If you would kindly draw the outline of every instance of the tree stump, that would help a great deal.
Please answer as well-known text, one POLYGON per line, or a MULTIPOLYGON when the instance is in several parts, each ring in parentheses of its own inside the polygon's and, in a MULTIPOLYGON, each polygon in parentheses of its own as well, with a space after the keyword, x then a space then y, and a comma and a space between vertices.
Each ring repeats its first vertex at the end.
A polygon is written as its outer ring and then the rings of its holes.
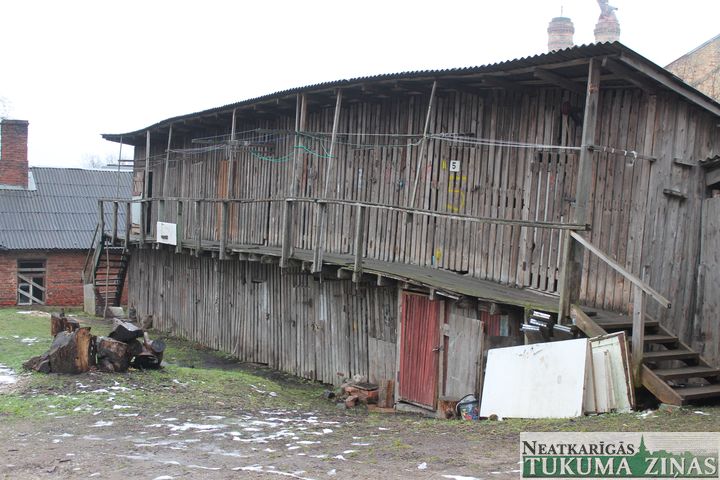
POLYGON ((91 364, 94 364, 91 353, 93 349, 92 345, 93 337, 90 333, 90 327, 82 327, 71 333, 66 331, 59 332, 56 336, 50 349, 47 354, 51 371, 57 373, 80 373, 87 372, 91 364))
POLYGON ((50 373, 50 365, 49 358, 47 353, 30 358, 30 359, 23 363, 23 367, 28 370, 34 370, 41 373, 50 373))
POLYGON ((130 355, 128 351, 128 345, 124 343, 108 337, 99 337, 97 343, 97 352, 98 362, 101 369, 112 372, 125 372, 129 367, 130 359, 130 355))

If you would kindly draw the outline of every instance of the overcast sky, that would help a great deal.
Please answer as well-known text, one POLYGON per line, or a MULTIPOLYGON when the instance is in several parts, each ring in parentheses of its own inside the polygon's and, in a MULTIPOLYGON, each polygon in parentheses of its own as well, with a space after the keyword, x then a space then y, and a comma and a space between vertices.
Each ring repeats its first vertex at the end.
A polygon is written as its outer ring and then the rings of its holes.
MULTIPOLYGON (((82 166, 88 156, 118 155, 118 145, 101 140, 100 133, 119 133, 135 130, 169 117, 226 104, 288 88, 337 79, 410 70, 473 66, 546 52, 548 21, 563 12, 575 22, 575 44, 591 43, 599 9, 595 0, 539 0, 457 1, 453 0, 273 1, 169 1, 147 0, 39 1, 0 1, 0 96, 9 101, 9 117, 30 120, 30 165, 55 166, 82 166)), ((720 33, 720 0, 610 0, 617 9, 623 43, 662 66, 720 33)))

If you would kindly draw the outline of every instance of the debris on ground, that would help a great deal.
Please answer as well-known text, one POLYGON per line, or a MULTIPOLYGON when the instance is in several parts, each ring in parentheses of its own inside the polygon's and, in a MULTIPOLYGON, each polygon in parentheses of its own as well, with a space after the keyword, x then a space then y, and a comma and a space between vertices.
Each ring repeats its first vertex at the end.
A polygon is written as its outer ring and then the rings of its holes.
POLYGON ((379 389, 378 385, 362 381, 351 380, 342 384, 337 392, 327 391, 323 393, 323 398, 335 400, 339 408, 353 408, 359 404, 366 405, 376 405, 378 402, 378 397, 379 389))
POLYGON ((131 366, 140 369, 160 369, 165 348, 165 343, 162 339, 151 340, 147 332, 136 325, 118 318, 113 318, 113 328, 108 337, 97 337, 90 334, 90 327, 81 327, 76 319, 66 317, 62 311, 59 315, 51 314, 50 319, 51 335, 55 338, 47 353, 31 358, 22 365, 26 369, 46 373, 83 373, 95 368, 109 372, 125 372, 131 366))

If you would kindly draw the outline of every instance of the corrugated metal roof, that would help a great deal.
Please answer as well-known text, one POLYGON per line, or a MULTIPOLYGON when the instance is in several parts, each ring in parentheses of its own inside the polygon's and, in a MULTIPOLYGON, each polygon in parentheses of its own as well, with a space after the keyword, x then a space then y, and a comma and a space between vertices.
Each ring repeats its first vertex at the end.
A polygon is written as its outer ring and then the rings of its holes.
MULTIPOLYGON (((102 198, 130 198, 131 192, 132 172, 32 167, 31 171, 36 182, 36 190, 0 190, 0 249, 18 250, 45 249, 86 249, 90 246, 97 222, 97 199, 102 198)), ((124 208, 119 210, 119 227, 124 225, 124 208)), ((112 212, 106 212, 106 222, 111 222, 112 212)))
MULTIPOLYGON (((230 111, 237 108, 289 96, 298 93, 306 93, 356 85, 380 82, 391 80, 413 80, 450 78, 520 69, 560 63, 575 60, 607 56, 623 56, 633 59, 654 73, 662 77, 678 89, 689 91, 714 107, 720 107, 716 101, 686 83, 678 77, 629 48, 618 42, 596 43, 571 47, 566 49, 479 66, 433 70, 407 71, 403 72, 359 77, 314 84, 281 91, 205 110, 166 119, 147 127, 135 131, 122 134, 102 134, 103 138, 112 141, 119 141, 122 136, 125 142, 131 144, 135 140, 144 140, 144 135, 147 130, 166 128, 173 123, 230 111)), ((646 75, 641 72, 636 72, 640 75, 646 75)))

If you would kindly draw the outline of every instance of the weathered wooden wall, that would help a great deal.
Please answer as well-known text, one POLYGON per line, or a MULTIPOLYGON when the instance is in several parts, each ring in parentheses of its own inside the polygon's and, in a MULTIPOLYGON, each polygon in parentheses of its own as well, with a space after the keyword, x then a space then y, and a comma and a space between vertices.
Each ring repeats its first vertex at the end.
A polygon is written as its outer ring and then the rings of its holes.
MULTIPOLYGON (((596 143, 658 157, 656 162, 606 153, 595 153, 590 214, 592 221, 591 241, 637 276, 648 265, 651 285, 670 299, 674 306, 670 311, 660 311, 649 301, 649 311, 686 339, 690 334, 695 305, 695 280, 699 251, 700 205, 703 195, 698 167, 683 166, 720 150, 713 117, 671 94, 653 96, 634 88, 601 89, 596 143), (664 195, 666 188, 682 191, 686 198, 664 195)), ((260 154, 243 148, 234 152, 238 173, 228 193, 229 154, 223 149, 192 155, 171 154, 168 195, 211 198, 283 198, 292 194, 293 152, 297 150, 298 196, 322 196, 326 173, 330 170, 329 197, 408 206, 421 147, 406 144, 419 139, 378 136, 422 132, 430 88, 425 95, 400 95, 342 104, 339 131, 353 134, 340 136, 333 159, 325 158, 330 140, 301 137, 296 141, 308 149, 297 149, 293 134, 276 135, 272 152, 260 154)), ((422 166, 416 206, 433 210, 510 219, 569 221, 572 217, 578 152, 484 145, 468 146, 432 139, 427 142, 427 162, 422 166), (461 172, 452 174, 448 168, 449 160, 461 161, 461 172)), ((370 209, 365 219, 368 242, 364 255, 378 259, 446 269, 506 284, 556 293, 561 247, 559 231, 522 227, 479 224, 417 216, 407 225, 400 213, 370 209)), ((485 90, 477 93, 438 91, 431 117, 429 133, 459 132, 477 138, 579 147, 581 131, 577 115, 562 114, 563 101, 577 110, 583 102, 576 94, 545 88, 519 91, 485 90)), ((282 203, 231 206, 230 225, 231 243, 281 246, 282 203)), ((630 283, 588 253, 582 278, 581 298, 584 305, 626 312, 632 300, 630 283)), ((352 253, 355 212, 348 206, 328 205, 327 251, 352 253)), ((315 206, 301 203, 295 209, 293 229, 295 248, 313 249, 315 242, 315 206)), ((239 117, 236 132, 257 128, 294 130, 294 114, 258 119, 251 112, 239 117)), ((310 107, 305 131, 328 132, 332 129, 333 105, 310 107)), ((220 206, 203 206, 203 239, 219 241, 220 206)), ((161 192, 163 159, 168 137, 153 139, 153 192, 161 192)), ((175 135, 172 148, 192 147, 191 138, 229 133, 230 126, 175 135)), ((184 216, 185 234, 190 237, 195 211, 184 216)), ((145 152, 136 148, 139 167, 145 152)))
POLYGON ((221 261, 208 257, 197 257, 147 249, 133 250, 129 270, 129 303, 135 306, 139 316, 153 315, 155 328, 231 354, 244 361, 262 363, 298 376, 331 384, 339 384, 343 378, 359 374, 379 384, 386 380, 394 380, 397 319, 397 288, 379 287, 332 279, 316 280, 313 276, 291 269, 282 272, 277 266, 243 261, 221 261))

